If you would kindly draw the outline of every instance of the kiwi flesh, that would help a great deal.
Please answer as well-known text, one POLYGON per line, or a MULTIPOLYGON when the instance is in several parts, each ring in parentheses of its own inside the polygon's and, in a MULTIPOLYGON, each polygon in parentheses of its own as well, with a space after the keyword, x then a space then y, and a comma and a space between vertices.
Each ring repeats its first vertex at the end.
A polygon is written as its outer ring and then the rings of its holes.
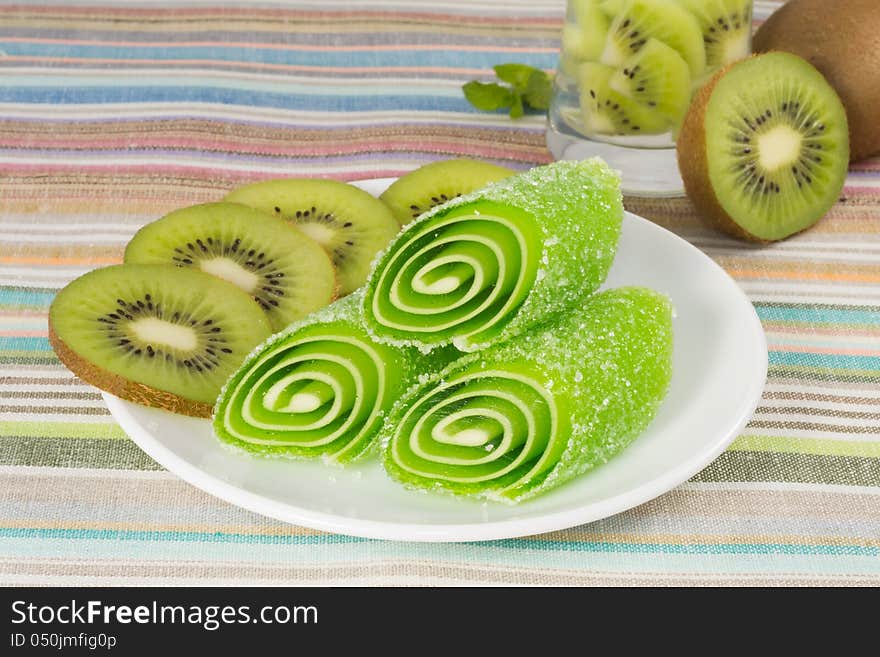
POLYGON ((689 67, 676 51, 662 42, 652 38, 634 55, 625 62, 622 69, 615 71, 608 81, 611 89, 641 104, 656 110, 672 124, 677 125, 682 119, 691 95, 691 79, 689 67))
POLYGON ((627 135, 663 133, 669 128, 668 121, 655 109, 628 98, 610 87, 610 81, 615 72, 613 68, 595 63, 586 63, 581 66, 579 84, 581 113, 586 132, 596 134, 622 134, 627 135))
POLYGON ((186 415, 208 417, 222 386, 251 350, 271 334, 271 327, 265 314, 253 299, 234 285, 202 272, 165 265, 114 265, 92 271, 74 280, 58 293, 49 309, 49 340, 60 360, 75 374, 88 383, 124 399, 186 415))
POLYGON ((806 229, 822 218, 838 198, 846 176, 849 151, 846 114, 839 98, 821 74, 805 60, 787 53, 775 52, 738 61, 719 72, 694 96, 677 140, 678 161, 687 192, 705 221, 731 234, 757 242, 778 240, 806 229))
POLYGON ((247 185, 232 191, 224 200, 243 204, 283 219, 293 224, 320 245, 327 253, 336 269, 340 295, 346 295, 365 283, 373 257, 382 250, 400 229, 388 207, 366 192, 346 183, 332 180, 299 178, 264 181, 247 185))
POLYGON ((752 12, 752 0, 679 0, 696 18, 701 29, 706 58, 706 67, 711 70, 716 69, 748 56, 750 47, 752 12))
POLYGON ((514 174, 513 170, 486 162, 467 158, 458 158, 433 162, 418 168, 402 176, 392 183, 379 198, 389 207, 392 213, 401 225, 405 225, 433 207, 459 196, 480 188, 488 184, 508 177, 514 174))
POLYGON ((604 65, 616 68, 621 68, 628 59, 646 45, 649 39, 654 38, 665 43, 676 51, 688 64, 692 77, 699 77, 706 65, 702 33, 695 17, 673 0, 632 0, 620 9, 611 24, 600 61, 604 65))
POLYGON ((236 285, 253 297, 266 313, 274 330, 278 331, 311 312, 327 305, 333 300, 336 288, 335 271, 327 254, 312 240, 286 222, 249 207, 237 203, 220 202, 197 205, 175 211, 139 230, 128 244, 125 253, 125 263, 166 264, 197 269, 216 276, 236 285))
POLYGON ((613 19, 623 8, 627 0, 598 0, 598 4, 603 13, 610 19, 613 19))
POLYGON ((577 61, 587 61, 597 59, 600 55, 605 42, 609 23, 607 16, 601 9, 597 0, 578 0, 568 3, 569 14, 567 15, 562 37, 562 51, 577 61))

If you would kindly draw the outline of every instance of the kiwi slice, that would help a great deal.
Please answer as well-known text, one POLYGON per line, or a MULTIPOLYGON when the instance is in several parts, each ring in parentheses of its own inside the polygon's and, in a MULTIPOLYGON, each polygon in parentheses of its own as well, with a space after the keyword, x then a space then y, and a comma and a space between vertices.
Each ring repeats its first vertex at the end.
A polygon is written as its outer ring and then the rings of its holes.
POLYGON ((272 333, 268 318, 250 296, 231 284, 203 272, 166 265, 116 265, 90 272, 74 280, 58 293, 49 309, 49 340, 61 361, 84 381, 124 399, 188 415, 208 417, 222 386, 251 350, 272 333))
POLYGON ((568 3, 569 12, 566 23, 563 28, 562 43, 562 49, 565 54, 578 61, 586 61, 598 59, 603 49, 609 25, 609 21, 606 15, 600 8, 598 0, 576 0, 568 3))
POLYGON ((683 119, 691 94, 691 77, 688 65, 675 50, 658 40, 652 38, 634 55, 625 62, 623 68, 617 71, 610 77, 609 84, 610 88, 628 98, 654 109, 672 123, 677 124, 683 119))
POLYGON ((609 19, 613 19, 623 8, 627 0, 598 0, 599 7, 609 19))
POLYGON ((750 48, 752 9, 752 0, 679 0, 685 8, 695 16, 702 32, 707 68, 716 69, 748 56, 750 48))
POLYGON ((584 125, 588 133, 615 135, 653 134, 666 132, 669 128, 669 122, 655 109, 639 103, 610 88, 610 80, 616 69, 596 63, 581 64, 579 76, 580 103, 584 125))
POLYGON ((238 203, 221 202, 192 206, 175 211, 139 230, 128 244, 125 253, 125 263, 167 264, 198 269, 233 283, 252 296, 267 314, 273 329, 277 331, 332 301, 336 288, 335 271, 329 258, 320 246, 297 230, 279 219, 238 203))
POLYGON ((701 30, 695 17, 673 0, 631 0, 628 4, 624 5, 611 23, 605 46, 600 59, 600 63, 617 68, 623 67, 628 59, 646 45, 649 39, 655 38, 665 43, 678 52, 687 63, 693 77, 698 77, 705 67, 705 55, 701 30))
POLYGON ((434 162, 423 166, 401 177, 389 186, 379 198, 390 208, 395 217, 403 226, 430 209, 460 195, 471 192, 488 184, 512 176, 516 171, 497 165, 467 158, 461 158, 434 162))
POLYGON ((346 295, 365 283, 373 257, 385 247, 400 227, 385 205, 366 192, 343 182, 319 179, 282 179, 255 183, 235 189, 223 200, 244 204, 284 219, 294 224, 327 252, 336 268, 340 295, 346 295))
POLYGON ((705 220, 732 234, 758 241, 778 240, 807 228, 820 219, 839 197, 847 171, 849 149, 846 114, 839 98, 821 74, 806 61, 788 53, 774 52, 740 61, 723 70, 696 94, 677 138, 678 161, 687 192, 705 220))

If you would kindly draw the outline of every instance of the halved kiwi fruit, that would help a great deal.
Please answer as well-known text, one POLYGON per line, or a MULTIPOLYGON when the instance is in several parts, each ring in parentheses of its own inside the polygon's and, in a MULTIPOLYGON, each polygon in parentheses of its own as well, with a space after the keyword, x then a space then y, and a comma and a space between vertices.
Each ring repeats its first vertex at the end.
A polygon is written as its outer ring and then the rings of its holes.
POLYGON ((663 42, 675 50, 688 64, 692 77, 698 77, 705 67, 705 56, 702 33, 695 17, 673 0, 632 0, 620 9, 610 26, 605 46, 600 59, 601 64, 617 68, 623 67, 625 62, 647 44, 649 39, 654 38, 663 42))
POLYGON ((277 331, 332 301, 336 287, 335 272, 329 257, 315 242, 287 223, 258 210, 236 203, 221 202, 197 205, 175 211, 139 230, 128 244, 125 253, 125 263, 164 264, 197 269, 231 282, 252 296, 267 314, 273 329, 277 331))
POLYGON ((468 193, 491 183, 513 175, 515 171, 498 165, 467 158, 458 158, 433 162, 418 168, 406 174, 391 184, 379 198, 390 208, 395 217, 403 226, 430 209, 460 195, 468 193))
POLYGON ((587 63, 580 66, 579 73, 580 104, 583 122, 587 131, 597 134, 622 134, 627 135, 664 133, 669 127, 669 121, 657 110, 629 98, 611 88, 610 81, 616 69, 596 63, 587 63))
POLYGON ((243 204, 289 221, 320 245, 330 257, 338 273, 339 293, 344 296, 362 285, 366 280, 372 260, 378 251, 384 248, 399 229, 399 225, 384 204, 366 192, 346 183, 320 179, 282 179, 254 183, 234 190, 223 200, 243 204))
POLYGON ((748 56, 751 36, 752 0, 679 0, 696 18, 701 29, 705 52, 707 69, 716 69, 748 56))
POLYGON ((166 265, 118 265, 92 271, 74 280, 58 293, 49 309, 49 340, 60 360, 84 381, 124 399, 174 412, 207 418, 223 384, 253 348, 271 335, 271 327, 265 314, 251 297, 233 285, 205 273, 166 265))
POLYGON ((678 124, 684 116, 691 93, 691 79, 689 67, 676 51, 662 42, 652 38, 618 70, 609 78, 609 85, 611 89, 643 105, 655 110, 673 124, 678 124))
POLYGON ((838 198, 846 176, 849 151, 846 114, 839 98, 821 74, 806 61, 792 54, 777 52, 753 57, 733 64, 717 74, 694 96, 677 141, 678 161, 687 192, 706 221, 734 235, 757 241, 778 240, 806 229, 820 219, 838 198))

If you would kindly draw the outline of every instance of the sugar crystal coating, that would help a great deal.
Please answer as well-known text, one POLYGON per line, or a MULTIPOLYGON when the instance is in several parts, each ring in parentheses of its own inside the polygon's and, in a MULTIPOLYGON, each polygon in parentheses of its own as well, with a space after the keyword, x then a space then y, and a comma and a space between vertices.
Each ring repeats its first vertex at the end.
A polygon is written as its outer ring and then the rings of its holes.
POLYGON ((374 452, 376 435, 397 396, 421 376, 439 369, 451 359, 451 349, 437 351, 428 358, 415 349, 376 344, 367 334, 360 315, 361 292, 356 292, 276 334, 254 350, 224 387, 214 409, 213 428, 216 436, 233 447, 265 456, 292 458, 319 458, 332 463, 348 463, 374 452))
POLYGON ((623 214, 619 177, 599 158, 582 161, 561 161, 524 172, 434 208, 406 227, 374 261, 364 300, 366 327, 377 339, 387 344, 418 346, 423 351, 451 343, 463 351, 474 351, 522 333, 550 316, 578 305, 602 284, 614 258, 623 214))
POLYGON ((672 309, 666 297, 644 288, 623 288, 594 295, 583 307, 558 316, 520 336, 476 354, 466 354, 436 374, 421 379, 392 409, 382 431, 384 465, 391 477, 407 486, 511 502, 527 499, 562 484, 604 462, 624 448, 649 425, 665 395, 671 376, 672 336, 672 309))

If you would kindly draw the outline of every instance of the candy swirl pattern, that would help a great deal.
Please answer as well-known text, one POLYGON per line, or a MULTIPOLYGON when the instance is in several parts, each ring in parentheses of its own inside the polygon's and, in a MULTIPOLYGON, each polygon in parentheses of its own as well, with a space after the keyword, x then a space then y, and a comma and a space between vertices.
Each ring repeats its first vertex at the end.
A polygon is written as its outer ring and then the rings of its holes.
MULTIPOLYGON (((223 440, 247 451, 299 458, 319 457, 342 463, 353 461, 370 452, 382 420, 398 396, 421 373, 433 371, 423 355, 413 351, 374 343, 360 324, 357 313, 361 301, 355 296, 340 301, 272 338, 252 355, 226 385, 215 408, 214 433, 223 440)), ((447 364, 448 360, 441 351, 432 358, 435 368, 447 364)))
POLYGON ((609 459, 649 426, 664 396, 671 376, 672 335, 670 303, 660 294, 640 288, 626 288, 597 294, 582 308, 499 346, 461 358, 423 384, 396 404, 383 436, 385 467, 392 477, 408 486, 511 502, 526 499, 559 485, 609 459))
POLYGON ((623 213, 618 178, 600 159, 581 162, 561 162, 527 171, 435 208, 407 226, 375 263, 366 291, 364 309, 367 328, 382 342, 428 349, 452 343, 463 352, 475 351, 519 334, 553 314, 574 307, 602 283, 614 257, 623 213))

